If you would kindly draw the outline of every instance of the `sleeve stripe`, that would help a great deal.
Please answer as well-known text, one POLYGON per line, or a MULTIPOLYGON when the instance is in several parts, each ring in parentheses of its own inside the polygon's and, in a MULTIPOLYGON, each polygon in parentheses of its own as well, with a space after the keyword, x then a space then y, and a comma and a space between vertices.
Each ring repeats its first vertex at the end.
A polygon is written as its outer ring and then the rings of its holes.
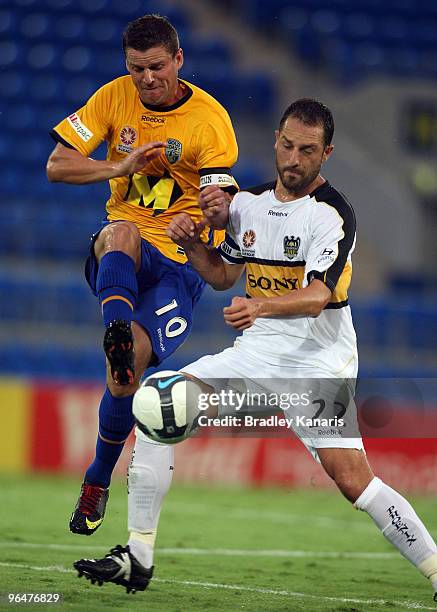
POLYGON ((213 167, 211 168, 203 168, 199 170, 199 175, 202 176, 218 173, 232 175, 231 171, 229 167, 213 167))
POLYGON ((238 264, 243 265, 245 261, 240 258, 236 258, 229 255, 225 253, 219 249, 219 252, 222 258, 229 262, 234 264, 238 264))
POLYGON ((311 270, 307 275, 307 280, 309 285, 313 280, 315 280, 316 279, 322 281, 330 290, 332 293, 335 289, 337 283, 333 283, 332 279, 328 278, 327 273, 328 272, 322 272, 315 270, 311 270))
POLYGON ((226 234, 225 238, 225 242, 232 248, 238 250, 240 250, 238 246, 234 240, 228 235, 230 234, 226 234))
POLYGON ((60 143, 66 147, 71 149, 78 150, 57 133, 55 129, 52 129, 49 133, 55 142, 59 142, 60 143))
POLYGON ((313 193, 314 196, 319 203, 323 203, 333 208, 342 220, 343 239, 342 237, 337 244, 338 249, 337 254, 337 258, 325 272, 325 278, 321 280, 332 290, 331 285, 334 289, 345 266, 355 240, 356 224, 355 214, 352 207, 345 197, 328 183, 325 183, 313 193))

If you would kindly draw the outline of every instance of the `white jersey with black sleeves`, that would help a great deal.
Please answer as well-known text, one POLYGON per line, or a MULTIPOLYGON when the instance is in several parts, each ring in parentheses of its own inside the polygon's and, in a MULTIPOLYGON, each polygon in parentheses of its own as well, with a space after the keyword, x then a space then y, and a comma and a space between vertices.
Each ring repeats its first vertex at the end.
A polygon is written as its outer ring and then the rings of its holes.
POLYGON ((284 203, 276 199, 272 183, 236 194, 230 206, 230 218, 225 239, 218 249, 226 264, 244 263, 246 267, 246 293, 248 297, 275 297, 306 287, 313 279, 320 279, 332 292, 331 300, 318 317, 292 316, 285 318, 259 318, 235 341, 238 348, 270 364, 292 366, 304 370, 315 369, 326 375, 344 378, 356 376, 358 363, 356 339, 348 299, 348 291, 352 274, 351 256, 355 243, 356 225, 354 211, 344 196, 326 181, 310 194, 297 200, 284 203))

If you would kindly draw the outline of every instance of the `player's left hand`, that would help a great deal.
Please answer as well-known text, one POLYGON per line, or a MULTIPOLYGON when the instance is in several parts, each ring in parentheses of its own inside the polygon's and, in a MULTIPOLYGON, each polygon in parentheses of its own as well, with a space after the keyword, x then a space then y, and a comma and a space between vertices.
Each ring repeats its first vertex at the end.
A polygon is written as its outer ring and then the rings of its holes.
POLYGON ((259 315, 260 301, 256 298, 251 298, 251 299, 240 297, 234 297, 232 300, 231 305, 223 309, 224 317, 226 324, 236 329, 241 331, 252 326, 255 320, 259 315))
POLYGON ((166 229, 167 236, 178 245, 186 249, 189 245, 200 241, 200 236, 206 225, 206 221, 202 220, 197 223, 193 221, 188 213, 181 213, 172 218, 166 229))
POLYGON ((232 196, 216 185, 211 185, 204 188, 199 195, 199 206, 201 209, 205 218, 213 229, 222 229, 226 228, 229 218, 229 205, 232 200, 232 196))

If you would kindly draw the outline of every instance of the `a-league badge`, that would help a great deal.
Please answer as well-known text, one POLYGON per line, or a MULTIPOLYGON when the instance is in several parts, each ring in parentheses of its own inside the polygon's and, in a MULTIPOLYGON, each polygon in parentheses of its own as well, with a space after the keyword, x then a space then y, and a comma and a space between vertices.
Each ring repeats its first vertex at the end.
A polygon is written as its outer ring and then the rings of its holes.
POLYGON ((284 251, 284 255, 289 259, 293 259, 297 256, 299 248, 301 241, 299 237, 295 237, 293 236, 285 236, 283 241, 284 251))
POLYGON ((166 157, 170 164, 174 164, 181 159, 182 151, 182 143, 176 139, 168 138, 167 141, 167 146, 165 152, 166 157))

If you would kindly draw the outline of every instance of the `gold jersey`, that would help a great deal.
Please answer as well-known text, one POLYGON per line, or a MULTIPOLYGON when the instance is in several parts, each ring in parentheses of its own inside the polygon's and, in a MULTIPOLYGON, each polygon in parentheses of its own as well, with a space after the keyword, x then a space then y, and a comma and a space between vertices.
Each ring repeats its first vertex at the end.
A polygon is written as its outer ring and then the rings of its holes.
MULTIPOLYGON (((109 180, 111 195, 106 205, 108 221, 125 220, 135 223, 142 237, 174 261, 185 262, 186 258, 182 250, 167 237, 165 231, 171 218, 182 211, 188 213, 196 222, 203 216, 197 202, 200 188, 213 184, 228 188, 236 186, 230 170, 237 158, 238 150, 232 123, 226 110, 211 96, 201 89, 185 81, 179 80, 186 93, 179 101, 168 107, 147 107, 142 103, 130 76, 122 76, 98 89, 84 106, 56 125, 51 134, 54 139, 88 157, 104 140, 108 143, 107 160, 120 160, 137 147, 153 141, 167 141, 167 148, 158 158, 148 163, 142 171, 129 176, 109 180)), ((216 232, 214 237, 206 228, 201 239, 218 244, 222 237, 222 232, 216 232)))

